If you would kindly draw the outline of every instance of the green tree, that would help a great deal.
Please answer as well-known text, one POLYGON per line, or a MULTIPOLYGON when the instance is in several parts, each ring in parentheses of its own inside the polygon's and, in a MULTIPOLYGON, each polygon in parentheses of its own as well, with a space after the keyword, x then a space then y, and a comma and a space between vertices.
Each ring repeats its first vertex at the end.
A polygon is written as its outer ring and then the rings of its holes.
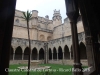
POLYGON ((29 27, 29 22, 32 18, 32 16, 31 11, 26 10, 28 11, 27 12, 23 12, 23 17, 22 17, 27 23, 27 28, 28 34, 29 46, 29 51, 28 64, 28 70, 27 75, 29 75, 30 64, 30 60, 31 48, 30 38, 29 27))

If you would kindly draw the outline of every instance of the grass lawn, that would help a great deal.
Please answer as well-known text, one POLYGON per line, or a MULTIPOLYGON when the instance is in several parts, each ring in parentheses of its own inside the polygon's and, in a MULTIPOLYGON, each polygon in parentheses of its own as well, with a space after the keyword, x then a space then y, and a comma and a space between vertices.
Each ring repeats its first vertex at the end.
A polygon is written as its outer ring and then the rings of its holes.
MULTIPOLYGON (((69 65, 65 65, 51 64, 40 64, 40 66, 51 66, 51 70, 53 70, 52 74, 48 74, 51 75, 72 75, 71 68, 73 68, 73 66, 69 65), (64 71, 65 70, 67 71, 64 71)), ((18 72, 9 72, 9 75, 27 75, 27 72, 18 71, 20 72, 16 71, 18 72)), ((19 64, 17 65, 10 65, 10 70, 11 70, 14 69, 12 70, 18 69, 16 68, 22 66, 26 66, 28 65, 19 64)), ((42 73, 40 72, 32 71, 31 70, 30 75, 43 75, 43 71, 42 73)))

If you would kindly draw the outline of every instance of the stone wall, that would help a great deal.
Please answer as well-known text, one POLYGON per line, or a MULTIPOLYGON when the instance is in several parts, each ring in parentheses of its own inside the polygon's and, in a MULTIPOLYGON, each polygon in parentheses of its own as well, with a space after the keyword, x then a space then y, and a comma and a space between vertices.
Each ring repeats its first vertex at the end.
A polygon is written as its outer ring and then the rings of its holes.
MULTIPOLYGON (((70 21, 67 19, 66 18, 64 24, 61 24, 55 27, 54 26, 53 33, 53 39, 55 39, 63 37, 72 35, 71 32, 71 28, 70 21), (67 20, 67 21, 66 22, 66 20, 67 20)), ((82 21, 79 21, 77 24, 77 29, 78 33, 80 33, 84 32, 84 30, 83 26, 82 21)))
MULTIPOLYGON (((71 50, 72 42, 72 36, 70 36, 72 35, 61 38, 55 39, 48 42, 48 48, 51 48, 52 51, 54 47, 58 50, 58 47, 61 46, 63 51, 64 51, 64 46, 67 45, 69 49, 69 52, 71 50)), ((79 43, 82 42, 84 43, 85 41, 85 34, 83 32, 78 34, 79 43)))
MULTIPOLYGON (((10 64, 28 64, 28 60, 12 60, 11 59, 10 64)), ((41 64, 44 62, 42 60, 38 60, 40 65, 41 64)))
MULTIPOLYGON (((49 41, 48 42, 48 50, 50 47, 52 51, 54 47, 57 49, 58 52, 58 47, 61 46, 63 52, 64 50, 65 45, 67 45, 69 49, 69 52, 71 50, 72 40, 71 36, 67 36, 65 37, 56 39, 49 41)), ((14 50, 14 53, 16 49, 19 45, 22 49, 24 53, 25 48, 29 46, 28 41, 28 39, 18 38, 14 38, 13 36, 12 43, 13 44, 11 44, 14 50)), ((38 53, 41 48, 45 49, 44 48, 44 45, 45 41, 31 40, 31 50, 35 47, 36 49, 37 47, 38 53)), ((85 34, 83 32, 78 34, 79 42, 79 43, 82 42, 84 43, 85 41, 85 34)), ((46 37, 46 39, 47 39, 47 38, 46 37)))
MULTIPOLYGON (((25 48, 30 46, 29 45, 28 39, 17 38, 13 38, 12 41, 12 45, 11 43, 13 50, 14 48, 14 53, 16 49, 19 45, 22 49, 24 53, 25 48)), ((37 48, 37 52, 38 51, 42 48, 44 49, 44 41, 31 40, 31 51, 33 48, 37 48)))
MULTIPOLYGON (((54 14, 53 15, 52 20, 48 20, 50 19, 47 17, 42 17, 38 16, 38 12, 37 10, 33 10, 32 13, 32 18, 29 22, 30 32, 30 36, 31 40, 37 40, 44 41, 48 41, 47 39, 48 36, 52 37, 51 40, 61 38, 66 36, 70 36, 71 35, 71 31, 70 22, 68 18, 65 18, 64 21, 63 25, 62 23, 62 18, 60 12, 61 11, 54 10, 54 14), (40 35, 44 35, 44 33, 46 37, 42 40, 39 38, 41 38, 40 35)), ((16 10, 15 13, 14 25, 13 32, 13 37, 27 39, 27 28, 26 21, 21 18, 23 15, 22 13, 23 11, 16 10)), ((83 25, 81 20, 80 19, 77 23, 78 34, 79 33, 84 32, 84 30, 83 25)))
MULTIPOLYGON (((73 60, 57 60, 59 61, 55 60, 53 61, 51 60, 48 62, 51 64, 56 64, 69 65, 73 65, 74 64, 73 60)), ((81 60, 82 65, 84 66, 88 66, 88 63, 87 62, 89 61, 85 60, 81 60)))
MULTIPOLYGON (((74 65, 73 60, 60 60, 56 61, 58 60, 52 60, 54 61, 50 60, 49 61, 48 63, 52 64, 56 64, 69 65, 73 65, 73 63, 74 65)), ((15 61, 10 61, 10 64, 28 64, 28 60, 13 60, 15 61)), ((87 60, 81 60, 82 65, 84 66, 88 66, 87 60)), ((38 62, 39 61, 39 64, 44 64, 44 60, 38 60, 37 59, 38 62)), ((35 62, 36 60, 32 60, 35 62)))

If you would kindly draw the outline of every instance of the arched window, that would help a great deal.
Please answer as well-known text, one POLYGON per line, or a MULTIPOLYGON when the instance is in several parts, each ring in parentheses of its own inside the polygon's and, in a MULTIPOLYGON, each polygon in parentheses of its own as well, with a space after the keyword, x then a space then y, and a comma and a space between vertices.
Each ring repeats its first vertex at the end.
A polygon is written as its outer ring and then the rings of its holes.
POLYGON ((70 54, 69 49, 67 45, 65 45, 64 50, 64 58, 66 59, 70 59, 70 54))
POLYGON ((58 59, 63 59, 63 54, 61 46, 59 46, 58 51, 58 59))
POLYGON ((51 48, 49 48, 49 60, 53 59, 52 58, 52 55, 51 48))
POLYGON ((57 52, 55 46, 53 49, 53 59, 57 59, 57 52))
POLYGON ((39 51, 39 58, 40 60, 44 59, 44 49, 42 47, 39 51))
POLYGON ((27 46, 24 51, 24 60, 28 60, 29 52, 30 50, 27 46))
POLYGON ((83 59, 87 59, 86 48, 83 42, 81 42, 79 48, 80 46, 80 58, 83 59))
POLYGON ((19 45, 15 51, 15 60, 22 60, 22 49, 19 45))
POLYGON ((41 41, 45 41, 45 36, 44 35, 40 35, 40 39, 41 41))
POLYGON ((32 60, 37 60, 37 53, 38 53, 36 48, 33 48, 32 53, 32 60))

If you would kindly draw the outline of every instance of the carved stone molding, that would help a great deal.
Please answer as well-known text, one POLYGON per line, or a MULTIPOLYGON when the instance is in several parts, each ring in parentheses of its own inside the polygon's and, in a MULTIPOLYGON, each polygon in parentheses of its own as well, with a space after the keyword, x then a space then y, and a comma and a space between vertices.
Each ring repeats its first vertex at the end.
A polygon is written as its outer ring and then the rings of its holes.
POLYGON ((87 36, 85 37, 86 43, 87 44, 92 44, 92 36, 87 36))

